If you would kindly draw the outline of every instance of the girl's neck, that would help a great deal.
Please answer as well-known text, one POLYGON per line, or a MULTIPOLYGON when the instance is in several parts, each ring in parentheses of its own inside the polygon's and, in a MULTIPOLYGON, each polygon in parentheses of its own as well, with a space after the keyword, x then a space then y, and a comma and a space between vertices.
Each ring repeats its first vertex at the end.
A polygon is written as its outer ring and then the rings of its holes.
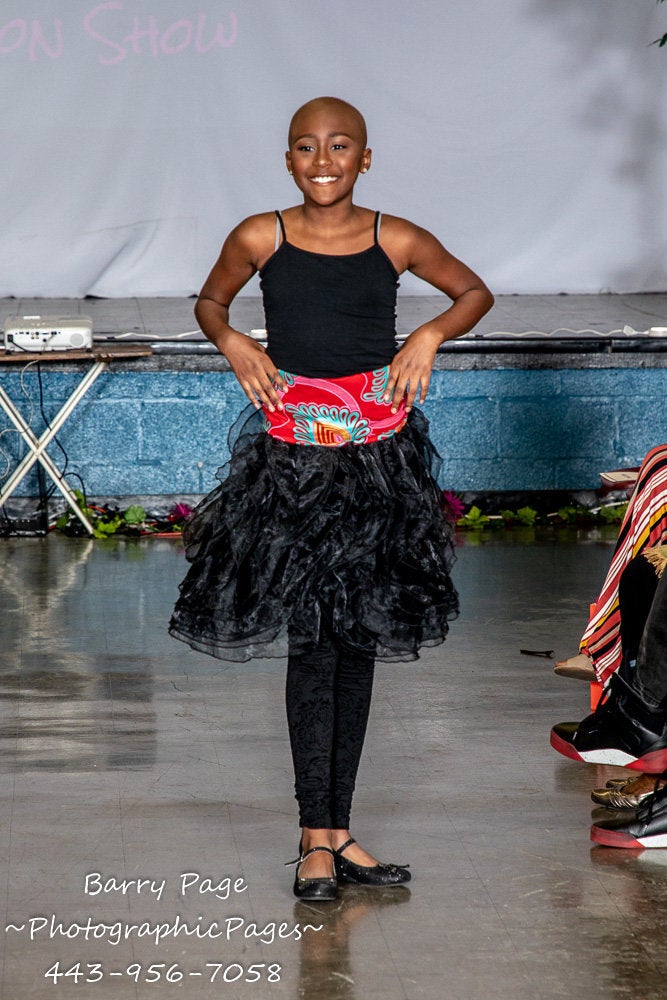
POLYGON ((283 215, 285 221, 288 241, 308 250, 335 253, 351 253, 366 249, 373 241, 374 214, 371 210, 353 205, 329 206, 320 207, 304 204, 286 210, 283 215))
POLYGON ((323 206, 306 202, 296 208, 303 225, 314 230, 335 232, 348 227, 353 227, 358 223, 359 217, 368 211, 355 205, 351 201, 339 204, 323 206))

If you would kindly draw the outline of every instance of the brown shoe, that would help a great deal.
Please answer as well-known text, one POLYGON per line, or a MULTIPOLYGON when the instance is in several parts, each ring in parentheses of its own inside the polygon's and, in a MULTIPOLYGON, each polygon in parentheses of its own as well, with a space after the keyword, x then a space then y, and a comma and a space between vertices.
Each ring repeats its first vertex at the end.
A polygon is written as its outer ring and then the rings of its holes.
POLYGON ((664 787, 667 782, 666 777, 645 774, 628 779, 621 787, 609 787, 592 790, 591 797, 594 802, 609 809, 622 810, 630 810, 635 809, 646 799, 660 788, 664 787))
POLYGON ((560 676, 592 682, 597 680, 592 661, 586 654, 581 653, 566 660, 558 661, 554 667, 554 673, 560 676))
POLYGON ((608 789, 620 789, 634 780, 639 776, 626 774, 621 777, 609 779, 606 783, 605 788, 608 789))

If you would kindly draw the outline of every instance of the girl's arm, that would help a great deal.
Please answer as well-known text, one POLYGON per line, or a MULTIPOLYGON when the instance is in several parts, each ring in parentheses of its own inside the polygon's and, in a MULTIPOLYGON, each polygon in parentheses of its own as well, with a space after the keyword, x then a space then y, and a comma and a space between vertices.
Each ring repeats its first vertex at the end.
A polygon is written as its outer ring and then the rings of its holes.
POLYGON ((247 219, 234 229, 225 242, 218 259, 200 292, 194 311, 198 322, 205 335, 228 360, 236 377, 251 403, 258 409, 264 404, 270 411, 283 408, 276 387, 284 388, 283 380, 264 347, 245 334, 234 329, 229 323, 229 308, 234 298, 268 256, 272 247, 275 217, 268 213, 247 219))
POLYGON ((390 369, 386 400, 392 399, 392 410, 396 411, 401 400, 405 395, 407 411, 411 409, 414 402, 424 403, 427 395, 433 364, 438 347, 446 341, 457 338, 472 329, 493 304, 493 296, 482 280, 469 267, 449 253, 432 234, 404 220, 383 216, 381 241, 399 273, 407 269, 429 283, 452 299, 452 306, 418 328, 408 337, 393 359, 390 369))

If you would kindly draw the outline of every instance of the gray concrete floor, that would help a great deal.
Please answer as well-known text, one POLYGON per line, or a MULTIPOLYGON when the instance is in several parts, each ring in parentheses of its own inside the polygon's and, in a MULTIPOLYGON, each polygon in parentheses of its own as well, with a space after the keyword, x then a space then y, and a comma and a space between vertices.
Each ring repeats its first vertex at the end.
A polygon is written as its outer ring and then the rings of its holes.
POLYGON ((575 764, 556 756, 547 744, 550 724, 587 713, 587 686, 554 677, 549 660, 519 654, 520 647, 572 653, 612 552, 610 536, 537 536, 526 530, 464 541, 454 570, 464 609, 445 646, 426 651, 418 663, 380 665, 356 800, 353 833, 382 859, 411 863, 414 881, 402 889, 376 891, 345 887, 335 904, 299 904, 290 893, 298 836, 283 702, 283 661, 225 666, 170 639, 164 630, 184 564, 178 542, 164 540, 95 542, 57 536, 0 540, 0 808, 2 999, 57 998, 281 998, 315 1000, 544 1000, 556 998, 665 998, 667 943, 662 925, 667 901, 667 851, 632 852, 590 846, 590 791, 616 770, 575 764), (223 937, 167 936, 157 944, 146 935, 147 926, 172 925, 178 916, 201 932, 217 921, 223 937), (138 927, 126 941, 110 943, 117 928, 138 927), (110 880, 149 880, 122 893, 110 880), (55 965, 70 976, 44 978, 55 965), (244 880, 227 893, 227 878, 244 880))

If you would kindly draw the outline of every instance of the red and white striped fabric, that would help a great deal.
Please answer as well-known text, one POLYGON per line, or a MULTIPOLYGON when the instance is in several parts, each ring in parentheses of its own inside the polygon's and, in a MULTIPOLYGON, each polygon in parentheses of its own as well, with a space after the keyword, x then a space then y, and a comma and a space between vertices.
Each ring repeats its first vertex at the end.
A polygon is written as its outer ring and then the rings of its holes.
POLYGON ((591 608, 590 618, 580 644, 580 650, 591 658, 599 681, 604 683, 621 664, 620 620, 618 590, 621 574, 630 561, 644 550, 667 542, 667 445, 659 445, 646 455, 639 472, 636 485, 620 530, 611 564, 599 596, 591 608))

